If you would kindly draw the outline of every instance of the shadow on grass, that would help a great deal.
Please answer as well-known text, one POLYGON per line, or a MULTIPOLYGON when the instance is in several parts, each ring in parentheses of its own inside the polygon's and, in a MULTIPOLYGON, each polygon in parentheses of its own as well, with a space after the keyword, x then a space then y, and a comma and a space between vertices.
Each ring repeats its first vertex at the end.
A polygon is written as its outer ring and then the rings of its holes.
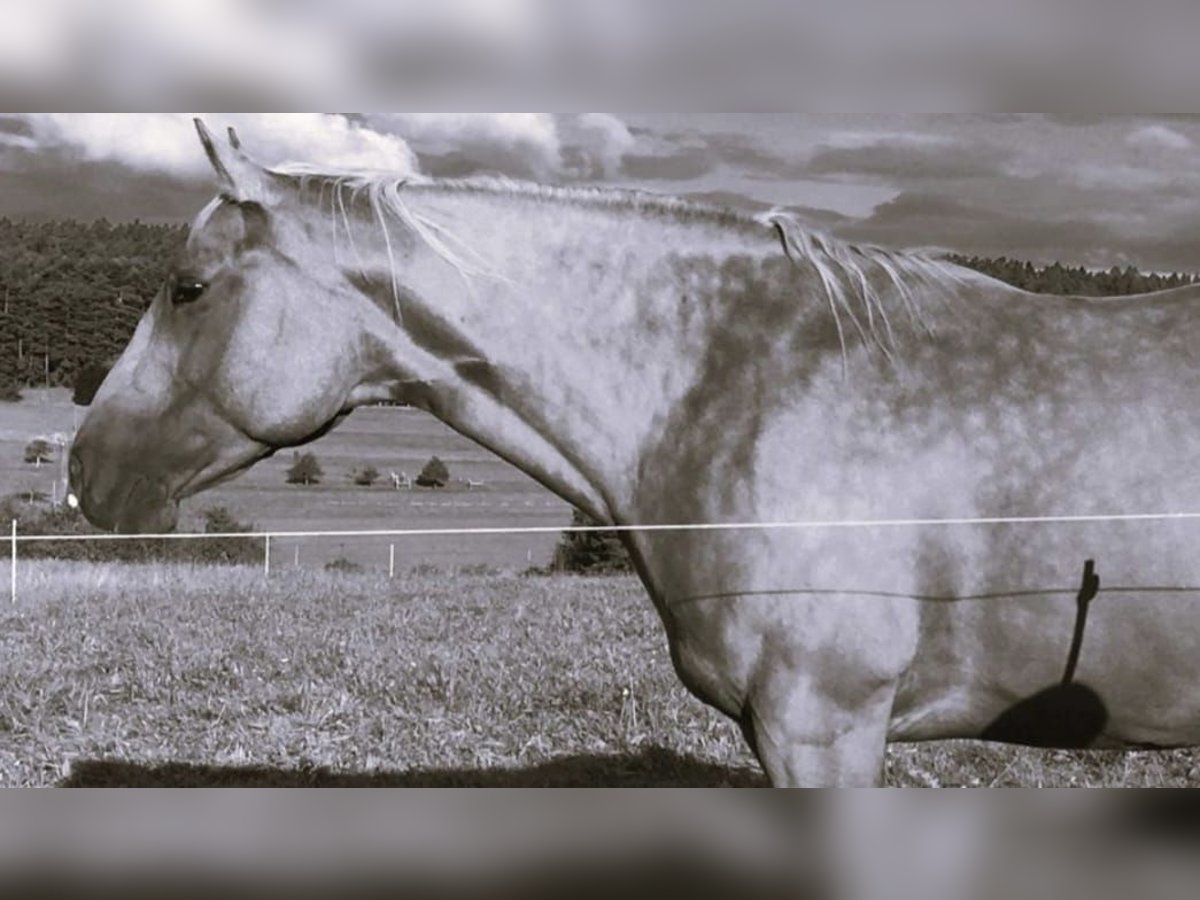
POLYGON ((729 767, 705 762, 656 746, 631 755, 575 755, 521 768, 473 769, 437 769, 359 773, 334 771, 319 767, 291 769, 265 766, 220 766, 186 763, 143 764, 116 760, 75 760, 70 774, 58 784, 62 787, 320 787, 348 788, 379 787, 766 787, 766 778, 755 769, 729 767))

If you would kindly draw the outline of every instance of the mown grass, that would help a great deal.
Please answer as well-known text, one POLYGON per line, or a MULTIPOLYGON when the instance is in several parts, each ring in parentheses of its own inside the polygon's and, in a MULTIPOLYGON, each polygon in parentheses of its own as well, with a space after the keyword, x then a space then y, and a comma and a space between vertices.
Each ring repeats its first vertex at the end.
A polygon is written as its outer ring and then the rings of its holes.
MULTIPOLYGON (((267 580, 255 569, 76 564, 41 560, 22 565, 19 604, 0 609, 0 785, 753 785, 764 783, 735 726, 687 694, 674 677, 660 624, 633 578, 524 577, 479 571, 409 573, 390 580, 369 575, 290 571, 267 580)), ((893 747, 888 754, 888 782, 897 785, 1183 785, 1200 774, 1192 752, 1119 754, 1043 752, 966 742, 893 747)))

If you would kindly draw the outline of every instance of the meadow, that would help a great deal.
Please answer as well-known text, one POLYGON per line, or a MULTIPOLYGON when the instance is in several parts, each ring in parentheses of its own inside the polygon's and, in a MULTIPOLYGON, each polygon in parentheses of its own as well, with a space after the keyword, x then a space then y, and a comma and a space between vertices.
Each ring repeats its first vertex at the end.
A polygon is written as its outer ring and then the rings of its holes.
MULTIPOLYGON (((753 786, 765 783, 736 726, 688 694, 672 672, 662 627, 635 578, 517 575, 550 559, 554 533, 512 536, 300 539, 273 542, 271 577, 257 567, 198 567, 182 564, 88 564, 26 559, 18 566, 18 603, 0 603, 0 785, 412 785, 435 786, 630 785, 753 786), (396 543, 397 577, 387 578, 388 543, 396 543)), ((326 471, 322 485, 287 486, 288 452, 264 461, 236 481, 184 503, 181 527, 199 531, 199 510, 218 504, 262 530, 332 530, 568 524, 571 510, 526 476, 423 413, 399 408, 359 409, 339 428, 311 446, 326 471), (448 463, 453 480, 448 488, 394 491, 387 482, 364 489, 345 477, 356 466, 416 473, 433 453, 448 463), (485 483, 468 491, 466 478, 485 483)), ((898 786, 1182 786, 1200 781, 1200 754, 1190 751, 1132 753, 1043 751, 964 741, 890 747, 886 782, 898 786)), ((30 391, 22 404, 0 404, 0 494, 49 489, 59 467, 25 465, 21 451, 32 436, 70 431, 78 414, 65 390, 30 391)))
MULTIPOLYGON (((0 607, 0 784, 85 786, 421 786, 762 785, 762 775, 733 724, 689 695, 671 670, 664 633, 641 587, 633 577, 520 576, 504 572, 419 569, 388 577, 297 569, 265 578, 259 569, 31 561, 20 566, 19 603, 0 607)), ((888 753, 887 782, 897 786, 1183 786, 1200 777, 1200 757, 1191 751, 1087 752, 1042 751, 965 741, 893 746, 888 753)))
MULTIPOLYGON (((254 524, 259 531, 341 531, 419 528, 538 526, 556 528, 570 523, 570 507, 520 471, 421 411, 399 407, 368 407, 357 410, 335 430, 302 449, 316 455, 325 472, 320 484, 308 486, 287 485, 286 472, 294 460, 288 450, 262 461, 235 480, 183 502, 179 527, 183 531, 203 531, 200 510, 223 505, 240 521, 254 524), (393 490, 388 475, 393 470, 414 477, 433 454, 447 463, 452 481, 444 488, 393 490), (366 488, 352 483, 351 471, 373 465, 382 476, 377 484, 366 488), (484 483, 468 490, 465 479, 484 483)), ((476 564, 510 569, 544 565, 550 560, 557 537, 552 534, 490 535, 448 539, 435 537, 336 537, 279 539, 271 545, 274 567, 320 568, 339 558, 367 570, 387 573, 390 544, 395 544, 396 565, 404 569, 421 563, 447 567, 476 564)), ((32 437, 70 432, 86 410, 72 406, 66 389, 27 390, 21 404, 0 403, 0 496, 38 490, 49 496, 60 466, 55 462, 36 467, 23 461, 23 450, 32 437)))

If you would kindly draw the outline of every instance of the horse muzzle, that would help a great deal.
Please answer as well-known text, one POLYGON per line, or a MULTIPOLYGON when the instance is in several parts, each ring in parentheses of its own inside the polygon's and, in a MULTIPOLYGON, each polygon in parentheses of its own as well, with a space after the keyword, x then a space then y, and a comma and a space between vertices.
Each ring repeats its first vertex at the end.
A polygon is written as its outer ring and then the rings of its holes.
POLYGON ((165 481, 145 471, 126 472, 114 463, 113 457, 92 452, 87 442, 77 441, 71 453, 69 467, 70 489, 86 519, 97 527, 109 531, 134 534, 163 533, 174 530, 178 515, 178 503, 171 496, 165 481))

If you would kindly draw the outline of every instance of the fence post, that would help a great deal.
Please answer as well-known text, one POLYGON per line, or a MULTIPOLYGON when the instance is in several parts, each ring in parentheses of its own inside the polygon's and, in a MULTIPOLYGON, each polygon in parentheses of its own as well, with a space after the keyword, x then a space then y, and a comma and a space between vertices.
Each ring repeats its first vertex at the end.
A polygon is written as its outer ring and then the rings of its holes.
POLYGON ((10 581, 11 603, 15 605, 17 598, 17 534, 18 524, 15 518, 11 521, 11 552, 10 581))
POLYGON ((264 536, 264 577, 269 577, 270 571, 270 535, 268 534, 264 536))
POLYGON ((299 562, 299 542, 294 546, 293 563, 294 568, 298 568, 299 562))
POLYGON ((395 546, 394 543, 389 544, 389 579, 394 578, 395 562, 395 546))

